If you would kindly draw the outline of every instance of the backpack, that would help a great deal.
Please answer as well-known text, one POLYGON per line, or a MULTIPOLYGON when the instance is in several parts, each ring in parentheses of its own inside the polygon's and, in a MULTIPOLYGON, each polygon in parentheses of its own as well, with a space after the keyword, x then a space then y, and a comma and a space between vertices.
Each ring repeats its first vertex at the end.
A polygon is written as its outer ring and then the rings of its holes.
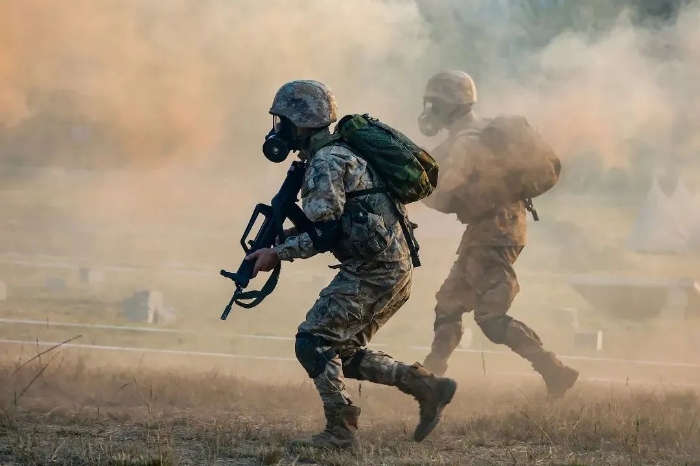
MULTIPOLYGON (((315 143, 311 148, 312 153, 330 144, 339 142, 348 145, 356 155, 365 159, 381 179, 385 187, 370 192, 387 192, 393 200, 406 204, 412 203, 428 197, 437 187, 439 166, 429 153, 417 145, 401 132, 383 123, 367 114, 351 114, 343 117, 338 123, 333 133, 315 143)), ((418 255, 419 245, 413 234, 413 229, 418 226, 410 222, 399 211, 398 207, 393 205, 410 251, 414 267, 421 266, 418 255)), ((347 195, 352 196, 370 193, 358 191, 347 195)))
POLYGON ((530 126, 525 117, 514 115, 499 115, 488 123, 482 130, 479 136, 480 141, 490 149, 508 171, 506 179, 507 188, 515 199, 528 201, 547 192, 555 186, 559 179, 561 168, 561 163, 551 147, 547 144, 536 130, 530 126))
POLYGON ((426 198, 435 190, 438 180, 439 165, 427 151, 417 145, 401 132, 367 115, 350 114, 343 117, 338 123, 334 133, 322 140, 312 148, 314 152, 326 145, 336 142, 346 143, 359 156, 365 159, 381 178, 390 194, 402 204, 409 204, 426 198))

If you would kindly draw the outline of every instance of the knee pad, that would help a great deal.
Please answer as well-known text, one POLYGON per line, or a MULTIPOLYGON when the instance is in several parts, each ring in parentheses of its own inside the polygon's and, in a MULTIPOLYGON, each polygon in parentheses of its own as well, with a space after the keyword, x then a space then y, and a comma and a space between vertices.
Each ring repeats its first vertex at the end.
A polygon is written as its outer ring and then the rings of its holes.
POLYGON ((295 353, 298 360, 308 374, 310 378, 314 378, 321 374, 325 368, 328 362, 332 360, 336 355, 336 351, 331 348, 329 342, 322 337, 307 333, 299 333, 296 335, 295 348, 295 353))
POLYGON ((505 344, 507 341, 507 330, 512 318, 508 316, 503 316, 499 317, 495 317, 489 318, 481 322, 477 322, 485 336, 494 343, 499 344, 505 344))
POLYGON ((341 358, 342 362, 343 373, 345 377, 352 379, 359 380, 366 380, 361 374, 359 369, 362 361, 366 354, 366 350, 362 349, 355 352, 352 356, 348 357, 341 358))
POLYGON ((462 314, 456 313, 457 314, 452 314, 437 316, 434 322, 434 331, 437 331, 438 328, 444 325, 448 324, 459 328, 462 334, 464 332, 462 322, 462 314))

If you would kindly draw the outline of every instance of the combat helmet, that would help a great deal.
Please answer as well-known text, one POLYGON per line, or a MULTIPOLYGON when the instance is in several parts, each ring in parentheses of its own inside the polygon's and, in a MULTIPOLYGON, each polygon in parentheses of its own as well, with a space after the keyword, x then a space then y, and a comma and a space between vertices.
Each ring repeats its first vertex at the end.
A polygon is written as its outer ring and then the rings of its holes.
POLYGON ((424 96, 425 99, 433 98, 437 98, 449 103, 460 105, 471 104, 477 102, 477 93, 474 81, 469 74, 462 71, 454 70, 447 70, 434 75, 427 83, 424 96))
POLYGON ((337 107, 334 95, 328 87, 322 83, 312 80, 295 80, 285 84, 277 91, 270 109, 270 114, 288 118, 297 128, 320 128, 325 127, 337 121, 337 107))

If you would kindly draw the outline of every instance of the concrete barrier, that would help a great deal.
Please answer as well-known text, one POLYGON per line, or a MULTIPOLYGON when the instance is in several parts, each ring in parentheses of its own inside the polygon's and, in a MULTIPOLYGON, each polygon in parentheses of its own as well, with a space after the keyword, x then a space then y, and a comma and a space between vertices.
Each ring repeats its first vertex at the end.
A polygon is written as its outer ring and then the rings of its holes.
POLYGON ((640 321, 658 318, 665 320, 683 320, 700 316, 700 286, 693 278, 668 279, 658 278, 610 276, 579 275, 569 278, 570 286, 593 306, 615 318, 640 321))
POLYGON ((103 282, 105 277, 105 273, 103 270, 90 268, 86 267, 81 267, 79 270, 79 276, 81 283, 88 285, 92 285, 103 282))

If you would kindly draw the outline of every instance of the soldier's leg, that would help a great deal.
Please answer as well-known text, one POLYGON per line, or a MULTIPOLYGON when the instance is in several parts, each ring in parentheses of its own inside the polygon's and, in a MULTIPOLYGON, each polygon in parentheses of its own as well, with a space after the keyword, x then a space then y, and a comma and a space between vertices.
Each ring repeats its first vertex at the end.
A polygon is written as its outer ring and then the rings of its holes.
MULTIPOLYGON (((296 445, 330 447, 357 446, 356 427, 359 408, 354 406, 345 388, 341 362, 338 353, 347 361, 353 358, 357 350, 365 346, 377 330, 409 299, 411 282, 411 264, 407 263, 385 264, 365 264, 354 266, 345 265, 328 287, 320 292, 319 298, 298 330, 296 348, 297 357, 313 380, 323 401, 328 425, 324 432, 309 439, 295 442, 296 445)), ((396 368, 402 364, 390 359, 382 362, 384 368, 375 372, 372 377, 380 383, 395 385, 396 368)))
POLYGON ((436 375, 428 371, 419 362, 409 365, 401 362, 382 352, 365 349, 359 349, 350 356, 343 357, 343 370, 346 377, 358 380, 366 380, 378 384, 397 387, 400 391, 414 397, 419 402, 419 422, 413 434, 414 440, 420 442, 434 429, 439 422, 445 406, 450 403, 458 386, 454 380, 436 375))
POLYGON ((495 343, 506 345, 514 352, 532 363, 534 369, 544 377, 549 394, 555 396, 561 396, 574 384, 578 376, 578 372, 562 364, 555 354, 545 349, 538 335, 524 323, 506 315, 513 301, 520 289, 513 265, 523 247, 502 247, 500 248, 476 248, 470 257, 475 261, 468 263, 468 273, 475 286, 475 320, 488 339, 495 343))
POLYGON ((304 322, 299 326, 295 344, 295 351, 297 358, 313 381, 322 400, 326 419, 326 428, 320 433, 308 438, 291 441, 291 447, 299 447, 303 446, 330 449, 355 449, 359 447, 359 439, 357 435, 357 424, 361 408, 354 406, 345 388, 341 360, 336 352, 365 326, 362 318, 364 311, 360 294, 361 282, 354 277, 340 272, 328 286, 320 292, 318 299, 308 313, 304 322))
POLYGON ((436 298, 434 329, 434 336, 430 352, 424 360, 424 365, 429 371, 442 376, 448 368, 448 360, 461 341, 464 331, 462 320, 463 313, 473 310, 474 294, 468 282, 465 269, 468 261, 468 251, 461 251, 457 260, 453 265, 447 278, 437 293, 436 298))
POLYGON ((456 390, 456 382, 450 379, 439 377, 427 371, 418 363, 408 365, 393 358, 385 353, 364 348, 376 332, 380 328, 389 320, 408 299, 410 292, 410 282, 403 284, 399 282, 394 292, 390 294, 392 298, 388 300, 378 298, 381 307, 376 309, 369 324, 339 351, 343 365, 343 372, 346 377, 396 387, 403 392, 413 396, 419 402, 420 412, 420 421, 415 430, 413 438, 417 441, 421 441, 431 432, 438 423, 445 407, 451 400, 456 390))
POLYGON ((297 358, 312 379, 323 403, 324 415, 326 419, 326 426, 323 431, 309 438, 293 440, 290 446, 297 447, 305 447, 332 449, 359 449, 359 440, 357 433, 360 408, 353 405, 345 386, 342 370, 342 363, 333 345, 322 337, 309 333, 299 332, 296 337, 295 350, 297 358))

